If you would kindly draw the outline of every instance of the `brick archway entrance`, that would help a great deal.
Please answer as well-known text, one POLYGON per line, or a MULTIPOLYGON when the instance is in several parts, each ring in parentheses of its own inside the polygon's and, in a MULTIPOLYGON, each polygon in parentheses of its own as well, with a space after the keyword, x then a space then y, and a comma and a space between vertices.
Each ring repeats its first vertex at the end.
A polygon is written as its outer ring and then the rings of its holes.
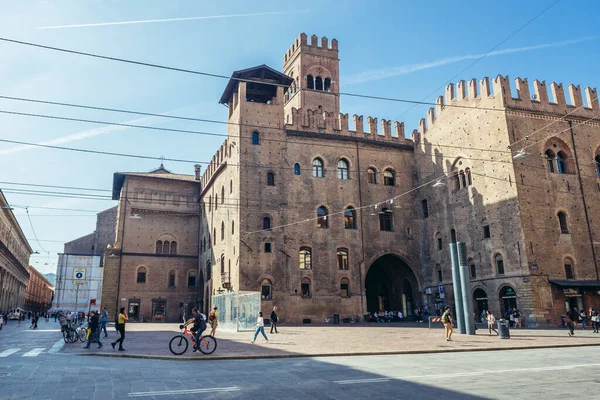
POLYGON ((386 254, 377 259, 369 268, 365 278, 365 283, 367 306, 367 312, 390 311, 401 311, 406 316, 410 316, 414 315, 416 290, 418 290, 418 282, 415 275, 409 265, 401 258, 395 255, 390 254, 386 254))

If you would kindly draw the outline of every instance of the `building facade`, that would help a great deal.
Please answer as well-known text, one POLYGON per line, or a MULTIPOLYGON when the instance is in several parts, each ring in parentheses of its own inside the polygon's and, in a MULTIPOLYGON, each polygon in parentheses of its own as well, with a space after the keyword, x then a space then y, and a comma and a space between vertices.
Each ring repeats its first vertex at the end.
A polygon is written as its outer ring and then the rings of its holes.
POLYGON ((345 316, 381 310, 395 310, 411 316, 415 307, 427 304, 431 309, 453 304, 449 243, 461 241, 467 244, 472 294, 477 315, 490 308, 498 316, 517 306, 530 326, 556 325, 568 307, 599 309, 598 251, 600 184, 600 140, 597 91, 586 87, 584 104, 579 86, 569 85, 569 97, 565 97, 562 85, 550 84, 551 102, 544 82, 534 81, 531 94, 527 80, 517 79, 513 91, 507 77, 451 84, 407 140, 402 123, 354 115, 350 126, 348 114, 340 114, 338 41, 301 35, 284 56, 283 74, 264 65, 234 72, 220 101, 228 107, 229 134, 202 177, 200 266, 206 278, 204 307, 208 309, 210 296, 225 291, 260 291, 263 311, 279 305, 282 319, 289 322, 321 321, 335 313, 345 316))
POLYGON ((52 304, 54 292, 51 284, 41 273, 31 266, 27 266, 27 270, 29 274, 29 278, 26 289, 24 299, 24 309, 28 311, 43 313, 49 310, 52 304))
POLYGON ((29 275, 27 268, 30 256, 33 252, 9 204, 2 191, 0 189, 0 311, 5 311, 17 308, 22 308, 24 304, 24 297, 29 275))
POLYGON ((56 276, 55 296, 52 306, 52 310, 76 311, 87 311, 90 307, 91 302, 96 309, 101 303, 101 292, 103 276, 104 252, 106 248, 114 243, 117 211, 116 205, 97 214, 96 227, 94 232, 64 244, 64 252, 59 255, 56 276), (77 279, 76 272, 82 273, 83 279, 77 279))
POLYGON ((200 166, 195 175, 172 174, 162 166, 148 173, 115 173, 113 183, 114 200, 119 200, 116 225, 116 236, 113 247, 105 249, 104 274, 102 292, 102 304, 111 312, 117 312, 120 307, 126 307, 131 321, 180 322, 184 313, 189 313, 194 305, 202 302, 203 277, 198 270, 198 256, 199 246, 198 225, 200 182, 200 166))

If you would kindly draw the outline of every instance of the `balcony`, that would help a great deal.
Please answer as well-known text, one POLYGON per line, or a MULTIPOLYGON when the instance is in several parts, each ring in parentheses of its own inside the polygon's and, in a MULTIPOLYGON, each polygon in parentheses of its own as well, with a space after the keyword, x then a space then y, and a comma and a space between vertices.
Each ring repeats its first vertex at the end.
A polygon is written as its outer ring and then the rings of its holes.
POLYGON ((221 274, 221 283, 223 288, 225 289, 229 289, 231 288, 230 275, 228 272, 224 272, 222 273, 221 274))

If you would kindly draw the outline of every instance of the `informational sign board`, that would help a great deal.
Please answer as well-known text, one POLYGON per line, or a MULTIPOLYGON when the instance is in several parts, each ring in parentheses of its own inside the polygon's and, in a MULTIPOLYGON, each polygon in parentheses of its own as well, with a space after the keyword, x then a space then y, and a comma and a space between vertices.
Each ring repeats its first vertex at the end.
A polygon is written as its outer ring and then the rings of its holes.
POLYGON ((83 284, 85 280, 86 271, 85 268, 74 268, 73 279, 74 284, 79 285, 83 284))
POLYGON ((96 304, 96 299, 90 299, 90 304, 91 306, 95 306, 96 304))

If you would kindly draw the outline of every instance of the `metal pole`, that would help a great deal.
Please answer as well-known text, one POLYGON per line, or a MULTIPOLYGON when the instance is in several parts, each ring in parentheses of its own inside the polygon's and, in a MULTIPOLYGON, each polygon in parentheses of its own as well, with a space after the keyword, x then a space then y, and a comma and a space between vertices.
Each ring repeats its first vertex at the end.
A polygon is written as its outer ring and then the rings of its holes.
POLYGON ((460 280, 460 273, 459 269, 457 245, 456 243, 450 243, 451 262, 452 270, 452 274, 453 288, 455 304, 455 319, 458 330, 460 334, 465 334, 465 322, 462 295, 460 280))
POLYGON ((73 311, 77 312, 78 300, 79 284, 76 284, 76 295, 75 310, 73 311))
POLYGON ((473 314, 472 299, 471 295, 469 273, 466 258, 466 244, 463 242, 457 242, 458 260, 460 279, 464 320, 466 333, 470 335, 475 335, 475 330, 473 314))

